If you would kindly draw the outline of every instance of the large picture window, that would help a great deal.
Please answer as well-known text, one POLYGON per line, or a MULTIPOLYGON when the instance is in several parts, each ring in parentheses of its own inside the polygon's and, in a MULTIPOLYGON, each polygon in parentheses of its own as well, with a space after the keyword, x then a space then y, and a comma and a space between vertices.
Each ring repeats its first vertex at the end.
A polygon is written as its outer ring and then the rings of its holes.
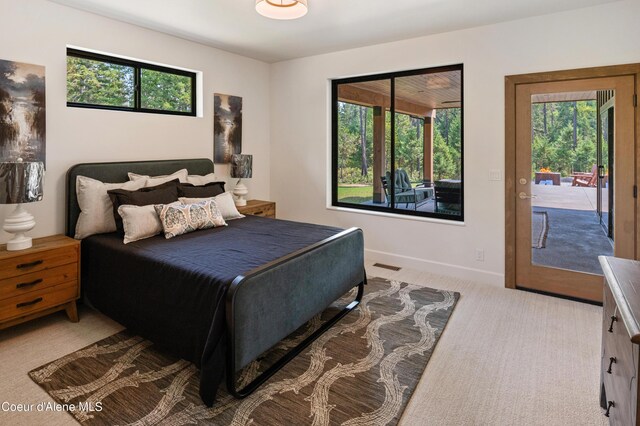
POLYGON ((450 66, 336 80, 332 80, 332 205, 336 206, 430 217, 460 221, 464 220, 463 183, 463 65, 450 66))
POLYGON ((196 73, 177 69, 170 68, 68 48, 67 53, 67 106, 168 114, 196 116, 196 73))

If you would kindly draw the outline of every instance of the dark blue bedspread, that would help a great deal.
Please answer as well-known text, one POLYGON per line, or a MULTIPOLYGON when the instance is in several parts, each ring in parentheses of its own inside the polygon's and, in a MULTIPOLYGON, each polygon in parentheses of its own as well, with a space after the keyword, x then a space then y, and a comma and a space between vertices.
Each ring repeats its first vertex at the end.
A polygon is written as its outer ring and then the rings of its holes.
POLYGON ((134 332, 152 341, 158 346, 174 355, 191 361, 201 368, 201 395, 205 403, 211 404, 224 373, 225 359, 225 309, 224 298, 227 287, 236 276, 244 274, 255 268, 336 234, 342 230, 332 227, 249 216, 243 219, 228 221, 230 226, 198 231, 166 240, 162 235, 125 245, 116 233, 91 236, 82 241, 82 294, 96 308, 134 332), (206 359, 201 358, 206 344, 208 355, 206 359))

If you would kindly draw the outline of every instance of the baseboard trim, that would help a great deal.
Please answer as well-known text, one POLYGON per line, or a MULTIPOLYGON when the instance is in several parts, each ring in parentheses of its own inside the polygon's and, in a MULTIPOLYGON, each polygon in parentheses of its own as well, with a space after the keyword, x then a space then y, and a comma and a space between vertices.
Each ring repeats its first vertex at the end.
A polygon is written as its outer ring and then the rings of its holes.
POLYGON ((478 281, 500 287, 504 287, 505 279, 503 274, 496 273, 488 271, 440 262, 433 261, 369 249, 365 249, 365 257, 367 261, 384 263, 429 272, 440 275, 444 275, 462 279, 478 281))

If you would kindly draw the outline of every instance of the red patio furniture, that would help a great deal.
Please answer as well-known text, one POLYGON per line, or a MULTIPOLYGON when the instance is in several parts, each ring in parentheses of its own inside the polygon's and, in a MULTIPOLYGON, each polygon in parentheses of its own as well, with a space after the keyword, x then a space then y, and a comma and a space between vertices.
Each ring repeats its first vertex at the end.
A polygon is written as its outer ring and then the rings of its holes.
POLYGON ((587 187, 594 187, 597 185, 598 171, 597 165, 593 165, 591 173, 581 172, 576 172, 571 175, 573 179, 572 186, 587 187))

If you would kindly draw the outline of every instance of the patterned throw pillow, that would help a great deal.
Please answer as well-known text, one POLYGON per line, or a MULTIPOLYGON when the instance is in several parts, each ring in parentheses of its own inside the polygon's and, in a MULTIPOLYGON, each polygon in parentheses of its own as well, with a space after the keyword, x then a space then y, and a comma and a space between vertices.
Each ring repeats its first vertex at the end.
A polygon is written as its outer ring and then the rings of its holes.
POLYGON ((159 204, 154 206, 163 228, 165 237, 168 239, 200 229, 205 229, 227 225, 215 203, 210 200, 200 202, 180 205, 169 204, 167 205, 159 204))
POLYGON ((180 197, 178 200, 185 204, 200 202, 208 200, 213 200, 216 204, 222 215, 226 222, 227 221, 239 218, 244 218, 245 216, 239 213, 235 204, 232 196, 230 192, 225 192, 214 197, 202 198, 198 198, 180 197))

